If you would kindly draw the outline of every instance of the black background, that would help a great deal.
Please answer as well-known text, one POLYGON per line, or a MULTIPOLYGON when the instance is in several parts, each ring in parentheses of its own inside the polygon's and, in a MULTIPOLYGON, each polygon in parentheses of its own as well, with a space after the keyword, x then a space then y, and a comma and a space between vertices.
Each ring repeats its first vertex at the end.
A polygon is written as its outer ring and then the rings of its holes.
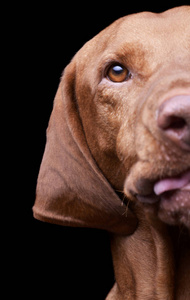
POLYGON ((23 137, 16 147, 21 154, 15 175, 20 180, 14 190, 19 209, 15 214, 19 227, 15 237, 10 237, 13 263, 9 271, 8 279, 16 280, 17 284, 13 288, 15 295, 43 299, 47 298, 72 300, 76 299, 103 300, 113 285, 114 279, 108 234, 102 231, 91 229, 68 228, 41 222, 34 219, 32 215, 32 208, 35 197, 35 189, 38 172, 45 145, 45 133, 52 107, 54 98, 62 71, 82 45, 96 34, 118 18, 128 14, 147 10, 155 12, 160 12, 173 7, 189 3, 189 1, 158 1, 153 3, 142 1, 132 3, 128 1, 85 2, 80 4, 61 2, 45 2, 44 6, 31 4, 21 7, 22 11, 16 16, 17 22, 14 34, 18 38, 16 45, 12 42, 20 54, 16 59, 17 69, 22 62, 22 76, 19 81, 17 98, 22 98, 21 110, 22 120, 19 131, 23 137), (18 175, 20 170, 22 175, 18 175))

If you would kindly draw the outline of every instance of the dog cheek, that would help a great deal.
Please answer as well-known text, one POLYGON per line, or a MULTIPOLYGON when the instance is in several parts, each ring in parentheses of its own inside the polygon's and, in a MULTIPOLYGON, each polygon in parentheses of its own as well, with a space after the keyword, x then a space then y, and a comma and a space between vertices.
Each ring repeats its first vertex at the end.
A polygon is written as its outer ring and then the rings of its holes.
POLYGON ((99 141, 99 145, 104 148, 111 149, 115 151, 116 149, 116 141, 117 137, 121 124, 121 111, 120 106, 116 104, 114 100, 112 101, 109 96, 109 101, 106 101, 106 97, 104 97, 104 101, 101 101, 101 97, 99 97, 99 100, 96 106, 96 112, 97 116, 96 121, 96 125, 98 129, 98 135, 97 137, 99 141))
POLYGON ((132 128, 134 127, 132 126, 130 126, 128 122, 128 121, 122 125, 120 129, 117 137, 116 146, 116 150, 119 158, 123 163, 124 164, 126 169, 129 170, 133 164, 137 161, 137 156, 135 144, 135 133, 132 128))

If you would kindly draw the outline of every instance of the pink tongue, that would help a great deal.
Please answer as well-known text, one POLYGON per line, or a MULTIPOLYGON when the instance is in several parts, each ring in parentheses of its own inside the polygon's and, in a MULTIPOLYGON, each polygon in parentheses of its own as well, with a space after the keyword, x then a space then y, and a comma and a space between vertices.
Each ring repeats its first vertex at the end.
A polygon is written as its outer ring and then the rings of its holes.
POLYGON ((187 172, 180 176, 181 177, 170 178, 164 179, 157 182, 154 186, 154 191, 156 195, 159 195, 163 193, 164 192, 173 190, 182 188, 187 185, 190 181, 190 171, 187 171, 187 172))

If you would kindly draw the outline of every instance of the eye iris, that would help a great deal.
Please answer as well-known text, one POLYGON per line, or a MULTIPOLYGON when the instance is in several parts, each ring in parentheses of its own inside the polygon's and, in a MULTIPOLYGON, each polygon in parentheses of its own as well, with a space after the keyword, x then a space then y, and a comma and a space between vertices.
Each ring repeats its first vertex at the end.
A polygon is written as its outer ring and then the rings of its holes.
POLYGON ((114 82, 122 82, 124 81, 128 78, 129 72, 126 68, 120 65, 113 65, 115 66, 111 66, 108 71, 107 75, 110 80, 114 82))

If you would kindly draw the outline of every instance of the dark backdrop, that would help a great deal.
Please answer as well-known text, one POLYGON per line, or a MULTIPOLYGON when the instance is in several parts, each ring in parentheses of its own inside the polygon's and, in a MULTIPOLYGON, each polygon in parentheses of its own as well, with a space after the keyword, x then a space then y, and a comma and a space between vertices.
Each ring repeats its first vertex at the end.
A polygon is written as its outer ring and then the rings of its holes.
POLYGON ((112 286, 114 281, 109 241, 108 235, 103 231, 88 229, 67 228, 38 221, 33 218, 31 210, 35 199, 35 189, 38 172, 45 145, 45 133, 52 107, 54 98, 62 71, 82 45, 105 27, 118 18, 128 14, 147 10, 155 12, 160 12, 175 6, 186 4, 190 1, 158 1, 150 3, 150 1, 132 1, 102 2, 91 1, 78 4, 65 2, 56 4, 50 1, 49 3, 45 2, 45 6, 32 6, 22 7, 22 14, 18 28, 22 41, 20 51, 22 58, 23 68, 22 81, 24 88, 21 92, 24 100, 22 107, 24 111, 24 117, 22 125, 22 133, 27 132, 21 151, 24 167, 20 184, 17 188, 17 196, 23 198, 22 206, 24 213, 18 218, 20 226, 18 234, 20 238, 13 246, 19 254, 12 257, 16 264, 11 273, 12 277, 17 278, 19 283, 14 289, 16 295, 22 295, 26 298, 31 297, 41 299, 63 299, 74 300, 78 299, 89 300, 103 300, 112 286))

